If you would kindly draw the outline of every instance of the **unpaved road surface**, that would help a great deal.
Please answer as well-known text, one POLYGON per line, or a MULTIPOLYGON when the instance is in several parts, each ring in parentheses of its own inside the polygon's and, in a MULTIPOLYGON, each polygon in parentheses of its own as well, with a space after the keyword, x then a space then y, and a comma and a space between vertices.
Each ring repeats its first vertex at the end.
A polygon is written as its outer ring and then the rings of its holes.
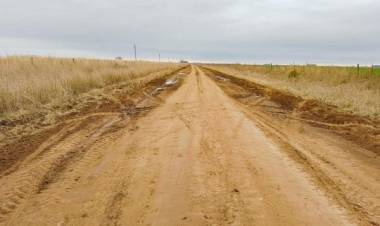
POLYGON ((192 66, 191 73, 187 75, 181 87, 167 97, 148 99, 159 106, 134 120, 121 119, 114 115, 94 115, 79 122, 69 124, 62 131, 46 140, 34 153, 0 177, 0 225, 150 225, 154 226, 191 225, 378 225, 380 221, 380 160, 377 155, 361 148, 337 136, 299 122, 281 120, 248 107, 227 95, 223 86, 219 85, 200 68, 192 66))

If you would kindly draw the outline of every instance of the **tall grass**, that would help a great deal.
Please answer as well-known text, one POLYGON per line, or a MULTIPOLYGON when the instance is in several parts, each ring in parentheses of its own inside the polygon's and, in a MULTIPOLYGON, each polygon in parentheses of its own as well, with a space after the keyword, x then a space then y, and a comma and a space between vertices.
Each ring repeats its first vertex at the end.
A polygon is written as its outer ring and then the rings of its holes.
POLYGON ((269 86, 291 92, 309 99, 317 99, 326 103, 336 105, 342 110, 352 112, 356 114, 378 118, 380 117, 380 69, 375 69, 362 67, 359 70, 355 67, 316 66, 314 65, 288 65, 284 66, 272 65, 242 65, 236 64, 234 65, 209 65, 213 68, 231 74, 244 77, 269 86))
POLYGON ((147 62, 138 62, 107 60, 73 59, 20 56, 13 56, 11 57, 0 58, 0 116, 22 110, 28 110, 40 107, 53 101, 59 102, 89 91, 93 89, 131 80, 157 71, 177 68, 177 64, 147 62))

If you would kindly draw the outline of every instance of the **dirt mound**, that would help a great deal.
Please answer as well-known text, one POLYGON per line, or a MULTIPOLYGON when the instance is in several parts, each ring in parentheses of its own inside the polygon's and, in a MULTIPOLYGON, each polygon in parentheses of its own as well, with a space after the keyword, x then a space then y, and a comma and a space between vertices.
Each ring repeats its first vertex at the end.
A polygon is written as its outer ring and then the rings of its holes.
POLYGON ((302 100, 302 99, 293 95, 289 93, 283 92, 273 89, 271 89, 265 86, 259 84, 253 83, 247 80, 239 78, 229 75, 210 69, 205 69, 209 71, 211 71, 214 75, 227 79, 224 81, 230 81, 244 88, 250 92, 248 93, 255 93, 255 94, 260 96, 264 96, 268 98, 274 102, 281 105, 282 107, 286 109, 291 110, 297 107, 298 105, 302 100))
POLYGON ((339 112, 335 106, 324 104, 316 100, 305 100, 300 103, 297 110, 301 112, 302 115, 306 118, 314 119, 318 119, 321 121, 329 123, 340 124, 354 123, 357 124, 369 124, 369 125, 374 123, 373 121, 367 118, 346 113, 339 112))
POLYGON ((307 100, 289 93, 271 88, 240 78, 235 77, 209 68, 204 68, 207 73, 219 83, 233 83, 243 88, 245 95, 239 96, 239 93, 235 91, 231 96, 235 98, 240 98, 249 96, 249 94, 263 97, 268 100, 277 104, 290 115, 306 121, 314 126, 316 126, 329 129, 342 136, 350 140, 355 142, 369 150, 374 152, 380 155, 380 122, 376 120, 367 117, 354 115, 350 113, 341 111, 335 106, 329 105, 316 100, 307 100), (225 78, 225 80, 217 79, 219 78, 225 78))

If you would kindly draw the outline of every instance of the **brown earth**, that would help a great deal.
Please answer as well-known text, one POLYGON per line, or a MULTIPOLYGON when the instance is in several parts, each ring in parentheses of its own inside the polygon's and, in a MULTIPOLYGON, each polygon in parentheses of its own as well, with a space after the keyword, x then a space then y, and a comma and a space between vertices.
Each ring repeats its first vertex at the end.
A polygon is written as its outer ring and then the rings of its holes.
POLYGON ((307 105, 293 104, 297 97, 285 98, 274 90, 252 92, 244 86, 220 74, 193 66, 191 71, 177 90, 169 88, 156 95, 149 93, 124 113, 116 111, 91 113, 70 121, 44 140, 25 157, 7 167, 0 177, 0 225, 241 225, 380 225, 380 160, 376 151, 370 150, 371 146, 361 147, 356 140, 351 141, 339 135, 328 127, 321 128, 305 120, 293 109, 302 109, 309 114, 313 114, 307 105))
MULTIPOLYGON (((184 67, 170 73, 165 76, 156 78, 149 82, 140 89, 130 92, 129 90, 125 91, 122 86, 120 87, 111 87, 104 90, 104 91, 108 96, 112 96, 112 102, 108 99, 104 100, 88 102, 83 108, 78 111, 74 111, 57 119, 58 123, 40 128, 35 132, 31 134, 23 135, 19 137, 15 136, 9 136, 0 143, 0 175, 9 168, 21 161, 33 152, 46 140, 51 136, 61 131, 66 126, 74 121, 78 122, 78 128, 82 128, 85 124, 109 114, 120 114, 121 116, 134 114, 136 110, 136 104, 147 98, 147 94, 153 93, 155 89, 156 89, 164 84, 166 80, 181 73, 185 73, 189 72, 190 67, 184 67)), ((1 128, 0 132, 11 129, 18 124, 37 123, 32 120, 15 123, 10 121, 9 126, 1 128)), ((177 83, 175 86, 171 87, 171 90, 179 87, 180 83, 177 83)), ((68 135, 74 131, 70 131, 66 133, 68 135)), ((34 126, 34 128, 38 128, 38 126, 34 126)))
POLYGON ((293 118, 298 120, 302 120, 318 127, 327 128, 342 136, 347 138, 366 148, 368 150, 380 155, 380 121, 365 117, 339 111, 337 107, 320 102, 316 100, 307 100, 289 93, 277 90, 240 78, 225 74, 221 72, 205 68, 210 73, 215 76, 213 77, 215 81, 229 81, 230 83, 219 83, 229 95, 242 101, 243 100, 249 104, 252 99, 259 97, 269 103, 276 104, 287 113, 287 118, 293 118), (231 83, 238 86, 240 88, 236 89, 236 86, 231 86, 231 83), (243 95, 241 99, 239 95, 243 95))

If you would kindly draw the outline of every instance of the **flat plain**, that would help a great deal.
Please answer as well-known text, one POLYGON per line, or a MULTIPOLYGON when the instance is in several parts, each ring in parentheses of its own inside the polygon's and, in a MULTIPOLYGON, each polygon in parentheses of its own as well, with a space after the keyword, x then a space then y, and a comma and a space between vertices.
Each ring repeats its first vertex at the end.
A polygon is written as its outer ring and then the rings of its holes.
MULTIPOLYGON (((29 81, 16 89, 2 87, 0 91, 12 97, 1 99, 2 110, 0 152, 0 225, 255 225, 380 225, 380 127, 376 104, 372 110, 351 100, 352 108, 305 93, 305 89, 297 89, 297 84, 331 84, 323 81, 318 83, 301 75, 281 79, 258 71, 249 75, 237 65, 202 65, 145 63, 108 61, 79 63, 66 58, 63 63, 65 74, 78 73, 82 76, 61 76, 45 83, 46 87, 56 87, 52 95, 30 95, 29 81), (84 88, 75 88, 79 77, 84 88)), ((378 95, 377 84, 366 89, 373 95, 378 95)), ((371 96, 367 101, 377 101, 379 96, 371 96)), ((9 74, 3 72, 2 79, 9 79, 9 74)), ((352 84, 353 78, 343 84, 352 84)))

